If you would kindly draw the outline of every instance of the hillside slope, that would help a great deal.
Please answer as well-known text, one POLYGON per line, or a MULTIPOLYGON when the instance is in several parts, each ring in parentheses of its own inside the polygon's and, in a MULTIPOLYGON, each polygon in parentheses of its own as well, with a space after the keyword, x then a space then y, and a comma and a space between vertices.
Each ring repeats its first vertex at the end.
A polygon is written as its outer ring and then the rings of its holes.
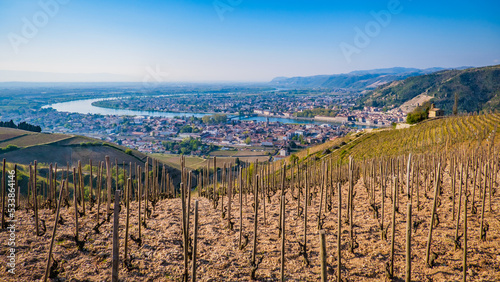
POLYGON ((380 69, 361 71, 355 71, 347 74, 327 75, 323 75, 303 77, 294 77, 290 78, 284 77, 279 77, 272 80, 270 84, 277 86, 284 87, 307 88, 340 88, 358 90, 373 89, 380 85, 414 76, 417 76, 431 73, 442 70, 442 68, 420 69, 395 67, 397 68, 380 69))
POLYGON ((375 106, 379 107, 386 106, 399 106, 407 101, 412 99, 421 94, 423 94, 433 97, 432 101, 440 108, 444 110, 448 114, 452 112, 454 102, 455 94, 458 94, 458 112, 479 112, 485 110, 496 110, 500 109, 500 65, 486 67, 478 68, 473 68, 462 70, 447 70, 421 76, 411 77, 401 81, 394 82, 380 86, 365 96, 360 101, 362 105, 375 106))
POLYGON ((395 130, 391 128, 375 129, 366 130, 335 139, 294 154, 284 160, 289 163, 291 158, 297 157, 300 162, 316 161, 324 159, 332 159, 336 162, 346 163, 350 155, 357 160, 364 160, 373 158, 398 156, 413 153, 427 153, 454 150, 460 147, 473 148, 479 145, 490 148, 492 139, 496 147, 500 146, 500 139, 497 134, 500 123, 500 113, 481 115, 465 115, 426 120, 408 128, 395 130))
MULTIPOLYGON (((135 150, 127 150, 128 148, 99 140, 87 137, 58 134, 36 133, 20 130, 8 128, 0 128, 0 159, 5 158, 8 162, 26 165, 32 163, 35 159, 39 163, 45 164, 56 163, 65 166, 68 162, 70 166, 75 166, 80 160, 83 164, 87 164, 91 159, 95 165, 100 161, 104 161, 105 156, 109 156, 112 162, 123 163, 144 163, 148 157, 144 154, 135 150)), ((168 166, 168 171, 174 178, 175 183, 180 180, 175 177, 181 173, 177 169, 168 166)))

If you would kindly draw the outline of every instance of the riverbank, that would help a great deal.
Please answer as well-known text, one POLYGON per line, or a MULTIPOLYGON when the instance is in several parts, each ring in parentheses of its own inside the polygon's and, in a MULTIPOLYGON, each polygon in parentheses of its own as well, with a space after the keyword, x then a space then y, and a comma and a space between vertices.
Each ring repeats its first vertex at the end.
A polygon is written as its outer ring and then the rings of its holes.
MULTIPOLYGON (((94 99, 85 99, 59 103, 44 106, 41 108, 52 108, 58 111, 85 114, 104 115, 127 116, 148 116, 157 117, 174 118, 179 116, 184 117, 190 117, 192 116, 200 118, 208 115, 212 115, 215 113, 176 112, 146 111, 105 108, 93 105, 95 102, 103 100, 120 99, 118 98, 96 98, 94 99)), ((272 116, 256 116, 240 117, 235 113, 233 118, 237 118, 241 120, 247 121, 266 122, 268 118, 270 122, 277 122, 289 124, 315 124, 320 125, 326 123, 339 126, 342 125, 338 123, 317 121, 313 119, 307 118, 272 116)), ((355 126, 351 125, 351 127, 360 127, 365 128, 370 127, 365 125, 357 125, 355 126)))

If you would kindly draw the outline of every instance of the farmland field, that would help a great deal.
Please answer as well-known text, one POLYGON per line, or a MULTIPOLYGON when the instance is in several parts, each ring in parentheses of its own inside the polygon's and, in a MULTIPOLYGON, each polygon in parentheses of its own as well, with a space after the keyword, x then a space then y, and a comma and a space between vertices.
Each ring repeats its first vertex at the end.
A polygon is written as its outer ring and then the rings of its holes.
POLYGON ((0 147, 5 147, 8 145, 15 145, 19 147, 26 147, 51 143, 59 141, 69 138, 71 138, 67 135, 57 134, 49 134, 38 133, 34 134, 29 134, 17 137, 4 142, 0 142, 0 147))

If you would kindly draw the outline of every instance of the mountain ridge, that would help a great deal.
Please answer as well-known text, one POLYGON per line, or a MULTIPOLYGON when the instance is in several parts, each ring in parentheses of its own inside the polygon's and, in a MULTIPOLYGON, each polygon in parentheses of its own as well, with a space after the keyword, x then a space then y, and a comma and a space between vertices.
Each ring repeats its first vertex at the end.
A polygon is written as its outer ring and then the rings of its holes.
MULTIPOLYGON (((368 89, 374 89, 380 85, 403 79, 410 77, 428 74, 444 70, 448 70, 448 68, 435 67, 423 69, 399 67, 394 67, 392 68, 382 68, 378 69, 353 71, 345 74, 322 75, 308 76, 286 77, 277 77, 270 81, 270 85, 285 87, 312 88, 343 88, 360 91, 368 89)), ((458 69, 465 69, 470 67, 459 67, 458 69)))
POLYGON ((446 114, 452 113, 453 106, 456 93, 458 99, 457 104, 459 112, 478 112, 490 110, 500 110, 500 65, 476 68, 445 70, 421 76, 410 77, 404 80, 394 82, 382 85, 369 92, 359 100, 361 106, 365 106, 386 107, 391 108, 400 106, 404 103, 420 95, 424 94, 432 97, 431 101, 438 107, 444 110, 446 114))

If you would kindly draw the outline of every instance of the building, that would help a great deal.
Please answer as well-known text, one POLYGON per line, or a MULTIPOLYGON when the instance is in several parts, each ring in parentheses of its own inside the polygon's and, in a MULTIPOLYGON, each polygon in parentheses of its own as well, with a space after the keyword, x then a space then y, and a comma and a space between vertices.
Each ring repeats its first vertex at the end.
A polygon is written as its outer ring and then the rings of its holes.
POLYGON ((261 146, 266 147, 272 147, 275 145, 271 142, 261 142, 261 146))
POLYGON ((432 104, 429 110, 428 116, 429 118, 433 118, 441 116, 444 116, 444 111, 438 108, 436 108, 434 104, 432 104))
POLYGON ((283 148, 279 150, 279 156, 284 157, 289 156, 290 154, 288 150, 289 149, 283 148))

